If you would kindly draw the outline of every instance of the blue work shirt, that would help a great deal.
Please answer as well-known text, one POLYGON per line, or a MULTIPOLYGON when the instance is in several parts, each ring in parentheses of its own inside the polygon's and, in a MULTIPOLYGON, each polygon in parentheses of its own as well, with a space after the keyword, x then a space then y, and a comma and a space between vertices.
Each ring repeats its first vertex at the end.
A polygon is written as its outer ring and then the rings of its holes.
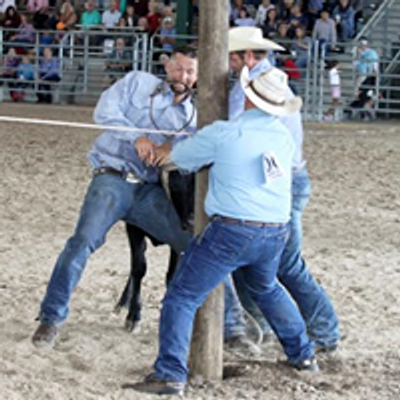
POLYGON ((360 57, 358 63, 358 73, 362 75, 369 75, 374 73, 374 66, 378 64, 379 62, 379 57, 378 53, 374 50, 370 48, 367 48, 361 52, 360 57))
MULTIPOLYGON (((134 127, 153 130, 157 129, 171 131, 179 131, 193 117, 190 124, 185 130, 194 132, 196 125, 196 112, 189 97, 179 104, 174 104, 174 95, 169 85, 153 75, 142 72, 131 72, 124 77, 102 94, 94 112, 94 119, 96 123, 105 125, 134 127), (152 96, 157 88, 160 89, 156 96, 152 96)), ((159 180, 159 168, 146 166, 139 158, 135 148, 134 142, 140 137, 145 136, 160 146, 167 140, 164 135, 106 130, 103 134, 97 138, 89 155, 89 160, 94 169, 103 166, 107 166, 126 173, 130 172, 146 182, 154 183, 159 180)))
POLYGON ((285 223, 289 221, 291 202, 291 170, 294 148, 293 140, 289 132, 278 119, 258 109, 251 109, 244 112, 234 121, 218 121, 202 129, 195 135, 175 145, 171 154, 171 161, 181 169, 192 172, 197 170, 204 166, 211 165, 208 190, 205 202, 205 210, 208 216, 219 215, 245 220, 258 221, 269 223, 285 223), (271 167, 271 162, 276 167, 271 167), (268 164, 266 169, 266 159, 268 164))
POLYGON ((60 66, 59 61, 57 58, 53 57, 50 59, 42 58, 39 62, 39 72, 40 78, 45 80, 47 79, 56 78, 60 78, 60 66))
MULTIPOLYGON (((280 121, 286 126, 292 135, 295 146, 295 151, 293 159, 293 168, 294 172, 302 171, 306 163, 303 157, 303 144, 304 134, 301 115, 300 111, 299 111, 291 115, 282 117, 279 117, 280 121)), ((242 88, 239 79, 234 85, 229 94, 229 119, 232 120, 236 119, 243 112, 245 105, 245 94, 242 88)), ((264 59, 253 68, 250 71, 250 79, 255 79, 258 75, 272 68, 270 61, 268 59, 264 59)), ((295 96, 289 87, 286 96, 289 100, 295 96)))

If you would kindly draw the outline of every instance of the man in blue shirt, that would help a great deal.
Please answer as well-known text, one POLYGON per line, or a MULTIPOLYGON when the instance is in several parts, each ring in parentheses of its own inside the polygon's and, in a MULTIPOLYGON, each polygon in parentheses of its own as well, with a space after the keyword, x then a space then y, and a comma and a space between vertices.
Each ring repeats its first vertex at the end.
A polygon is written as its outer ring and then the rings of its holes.
MULTIPOLYGON (((136 390, 149 393, 182 395, 188 375, 187 359, 195 314, 208 295, 228 274, 243 266, 249 291, 276 333, 285 351, 289 365, 301 370, 315 371, 318 367, 314 358, 313 342, 308 338, 304 322, 295 304, 275 278, 288 230, 287 225, 290 215, 290 193, 292 164, 294 145, 290 133, 275 116, 296 112, 301 106, 301 98, 286 99, 287 75, 276 69, 271 69, 251 81, 246 67, 242 73, 242 86, 246 93, 245 111, 234 122, 219 121, 204 128, 194 136, 175 145, 169 159, 182 170, 196 171, 205 166, 210 166, 209 186, 205 202, 205 211, 211 220, 200 235, 191 242, 171 283, 164 298, 160 321, 160 338, 159 353, 154 366, 155 371, 142 382, 132 386, 136 390)), ((161 155, 158 159, 162 164, 168 157, 161 155)))
MULTIPOLYGON (((36 347, 49 347, 53 345, 59 328, 67 317, 70 298, 79 281, 90 255, 105 242, 106 234, 116 222, 123 220, 139 227, 161 242, 169 244, 177 253, 183 252, 190 240, 190 234, 182 230, 179 218, 176 212, 159 182, 159 168, 150 165, 156 146, 165 142, 166 138, 162 135, 106 129, 102 135, 97 138, 88 156, 93 169, 93 177, 84 200, 75 232, 66 244, 55 265, 40 311, 40 325, 31 339, 36 347)), ((167 81, 162 81, 151 74, 140 72, 131 72, 102 94, 94 113, 94 119, 96 123, 108 126, 178 131, 185 127, 189 130, 194 130, 196 113, 191 100, 191 90, 197 79, 197 62, 196 53, 191 48, 180 48, 171 58, 167 66, 167 81)))
POLYGON ((360 40, 357 50, 357 60, 356 62, 357 78, 355 90, 355 95, 357 98, 359 89, 361 85, 368 77, 372 77, 377 78, 379 73, 379 55, 375 50, 370 47, 368 40, 364 36, 360 40))
MULTIPOLYGON (((307 325, 308 332, 315 341, 320 350, 332 350, 336 347, 340 337, 337 317, 330 300, 323 288, 315 281, 306 265, 301 253, 302 239, 302 215, 311 194, 311 186, 302 150, 303 140, 303 129, 300 111, 290 115, 278 117, 289 131, 295 145, 294 156, 292 162, 292 198, 290 218, 290 234, 282 255, 278 271, 278 277, 296 302, 307 325)), ((259 28, 232 28, 229 33, 230 66, 238 73, 245 64, 250 68, 250 77, 255 78, 260 74, 271 69, 271 65, 266 58, 266 49, 275 50, 274 46, 269 43, 264 43, 264 50, 260 50, 262 42, 258 32, 250 32, 259 28)), ((247 290, 241 270, 234 272, 235 285, 243 305, 256 319, 267 335, 270 330, 247 290)), ((235 121, 245 108, 245 94, 238 80, 230 93, 229 104, 229 118, 235 121)), ((291 90, 287 87, 286 98, 291 100, 294 96, 291 90)))

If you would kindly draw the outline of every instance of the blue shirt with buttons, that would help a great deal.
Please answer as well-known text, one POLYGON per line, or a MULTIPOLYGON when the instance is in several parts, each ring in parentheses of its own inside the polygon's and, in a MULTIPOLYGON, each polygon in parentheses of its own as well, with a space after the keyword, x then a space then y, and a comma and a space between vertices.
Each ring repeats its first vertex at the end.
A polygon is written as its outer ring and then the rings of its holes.
MULTIPOLYGON (((101 96, 94 112, 94 119, 97 124, 112 126, 123 126, 154 130, 178 131, 185 127, 185 131, 194 132, 196 125, 196 112, 189 97, 179 104, 174 104, 174 94, 168 84, 153 75, 143 72, 134 71, 128 74, 107 90, 101 96), (190 121, 189 127, 184 126, 190 121)), ((97 138, 88 156, 90 162, 94 169, 102 167, 109 167, 124 173, 132 173, 138 178, 149 183, 159 182, 159 168, 146 166, 138 156, 134 143, 139 137, 145 136, 160 146, 167 140, 175 140, 158 134, 151 133, 115 131, 110 128, 97 138)))
POLYGON ((204 166, 211 165, 209 183, 205 204, 205 210, 208 216, 219 215, 238 219, 264 222, 269 223, 285 223, 289 221, 291 202, 290 188, 291 184, 291 169, 294 150, 293 140, 289 132, 278 119, 258 109, 249 109, 233 121, 218 121, 200 130, 196 135, 176 144, 173 148, 171 155, 171 161, 181 169, 192 172, 197 170, 204 166), (266 159, 273 162, 277 168, 266 168, 266 159))

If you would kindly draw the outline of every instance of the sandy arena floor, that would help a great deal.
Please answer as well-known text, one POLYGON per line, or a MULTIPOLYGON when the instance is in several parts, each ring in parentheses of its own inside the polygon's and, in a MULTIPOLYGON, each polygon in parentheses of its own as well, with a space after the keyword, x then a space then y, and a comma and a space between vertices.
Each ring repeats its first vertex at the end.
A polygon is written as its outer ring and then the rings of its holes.
MULTIPOLYGON (((157 322, 166 265, 166 248, 149 249, 150 270, 144 284, 144 302, 143 321, 139 332, 129 334, 123 330, 124 315, 115 315, 111 312, 128 275, 129 255, 123 225, 119 224, 110 233, 106 244, 91 260, 72 301, 70 317, 63 327, 55 349, 49 353, 35 350, 29 340, 36 326, 35 317, 55 260, 73 229, 90 174, 86 154, 98 132, 72 129, 0 123, 2 179, 0 210, 1 231, 0 246, 0 351, 0 400, 129 400, 154 398, 120 388, 123 384, 141 379, 149 370, 157 349, 157 322)), ((399 249, 400 245, 399 189, 400 185, 400 129, 397 124, 375 124, 309 126, 305 149, 313 184, 313 197, 305 216, 305 253, 309 266, 331 295, 340 317, 344 340, 338 354, 320 357, 321 373, 312 376, 295 372, 275 361, 284 357, 276 344, 264 344, 265 359, 255 362, 245 362, 229 358, 227 365, 241 368, 243 375, 220 382, 206 384, 198 383, 190 388, 186 398, 193 400, 229 399, 308 400, 379 400, 400 398, 400 283, 399 249)), ((91 109, 0 104, 0 114, 91 122, 91 109)))

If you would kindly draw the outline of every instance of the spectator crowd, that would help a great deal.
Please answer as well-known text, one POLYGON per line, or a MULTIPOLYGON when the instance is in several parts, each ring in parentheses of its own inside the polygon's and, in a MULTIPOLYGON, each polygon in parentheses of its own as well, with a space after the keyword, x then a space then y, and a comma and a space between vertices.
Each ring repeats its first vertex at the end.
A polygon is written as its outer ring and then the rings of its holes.
POLYGON ((139 0, 88 0, 84 2, 69 0, 29 0, 25 1, 5 0, 0 5, 0 26, 3 32, 3 57, 0 73, 0 84, 8 83, 11 99, 17 102, 24 100, 24 89, 33 86, 32 82, 36 79, 41 80, 37 94, 38 102, 52 102, 49 81, 56 82, 61 79, 60 66, 56 56, 62 42, 67 40, 69 30, 98 31, 99 35, 92 41, 95 46, 103 46, 107 57, 105 69, 109 72, 109 78, 112 83, 116 78, 115 73, 129 71, 131 54, 124 46, 132 43, 134 36, 128 33, 143 32, 157 36, 157 45, 166 54, 174 49, 176 32, 175 25, 176 18, 174 9, 169 1, 139 0), (115 36, 115 32, 123 32, 126 38, 115 36), (114 32, 111 39, 107 37, 107 32, 114 32), (51 73, 44 70, 51 67, 51 73), (110 49, 105 47, 111 44, 110 49), (37 42, 39 37, 39 47, 37 42))
MULTIPOLYGON (((12 81, 17 78, 19 65, 28 71, 28 64, 34 64, 33 79, 46 76, 38 68, 49 55, 45 47, 53 53, 57 52, 62 42, 68 40, 68 31, 95 31, 90 44, 102 49, 107 59, 105 66, 108 82, 112 83, 130 69, 132 56, 132 45, 135 35, 129 33, 146 32, 154 38, 155 47, 159 50, 155 57, 161 67, 155 73, 163 73, 163 63, 176 44, 176 2, 149 0, 89 0, 85 2, 77 0, 4 0, 0 6, 0 25, 3 29, 3 60, 0 74, 2 83, 5 79, 12 81), (39 49, 37 45, 37 32, 39 32, 39 49), (107 36, 107 32, 113 32, 112 36, 107 36)), ((256 26, 262 29, 263 36, 280 44, 287 49, 277 60, 278 64, 289 76, 291 88, 296 92, 297 84, 306 70, 310 51, 317 45, 321 55, 325 56, 341 50, 339 44, 353 39, 369 15, 367 11, 372 3, 368 0, 231 0, 230 19, 230 26, 256 26)), ((12 82, 15 87, 22 87, 22 81, 30 81, 33 73, 26 73, 19 84, 12 82)), ((52 81, 61 80, 61 71, 52 74, 52 81)), ((38 94, 38 101, 51 101, 51 97, 38 94)), ((201 0, 192 1, 197 11, 201 6, 201 0)), ((16 95, 11 96, 14 101, 22 101, 23 95, 16 95)), ((41 85, 42 90, 46 91, 49 85, 41 85)))
POLYGON ((332 48, 336 47, 336 42, 346 42, 354 38, 369 15, 369 10, 380 1, 369 2, 365 0, 231 0, 230 26, 256 26, 262 29, 265 38, 271 39, 281 44, 289 50, 294 47, 296 51, 300 49, 300 53, 311 45, 311 40, 325 43, 332 48))

